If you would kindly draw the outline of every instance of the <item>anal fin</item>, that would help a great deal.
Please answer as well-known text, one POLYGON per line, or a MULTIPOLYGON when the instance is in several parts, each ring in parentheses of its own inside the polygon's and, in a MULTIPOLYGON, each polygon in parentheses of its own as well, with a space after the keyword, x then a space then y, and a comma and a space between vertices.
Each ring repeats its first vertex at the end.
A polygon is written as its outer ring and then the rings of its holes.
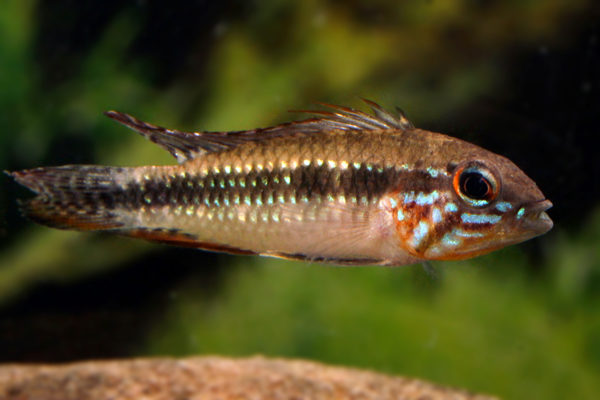
POLYGON ((183 247, 196 248, 209 251, 243 255, 253 255, 257 253, 247 250, 224 245, 200 241, 193 235, 176 229, 171 229, 157 228, 153 229, 149 228, 134 228, 125 230, 115 230, 114 232, 121 235, 132 237, 154 242, 183 247))
POLYGON ((261 253, 260 255, 288 260, 333 264, 343 266, 353 266, 376 265, 382 265, 386 263, 382 260, 371 258, 338 258, 318 257, 297 253, 293 254, 275 252, 261 253))

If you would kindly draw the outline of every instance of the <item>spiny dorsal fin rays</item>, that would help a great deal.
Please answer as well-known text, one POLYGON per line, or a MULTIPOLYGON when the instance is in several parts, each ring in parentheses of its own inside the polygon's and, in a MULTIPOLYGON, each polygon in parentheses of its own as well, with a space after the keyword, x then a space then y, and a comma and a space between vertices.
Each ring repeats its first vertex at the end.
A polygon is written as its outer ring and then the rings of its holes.
POLYGON ((390 129, 385 127, 374 128, 374 125, 367 122, 367 121, 356 118, 352 118, 340 113, 336 113, 325 111, 307 111, 302 110, 293 112, 304 112, 323 117, 317 120, 319 124, 326 126, 330 126, 335 129, 346 130, 362 130, 385 129, 390 129))
POLYGON ((325 115, 324 113, 331 115, 335 120, 357 125, 364 129, 389 129, 391 126, 383 121, 363 112, 348 107, 338 106, 326 103, 318 102, 317 104, 337 110, 339 112, 331 113, 314 111, 311 113, 325 115))
POLYGON ((326 103, 318 102, 322 106, 330 108, 335 112, 326 111, 298 110, 293 111, 317 115, 322 117, 317 122, 324 127, 331 127, 335 129, 348 130, 370 130, 393 129, 407 130, 414 129, 414 125, 407 119, 404 113, 401 109, 397 108, 398 116, 393 115, 374 102, 363 98, 361 98, 374 112, 375 116, 347 107, 339 106, 326 103))
POLYGON ((367 104, 373 111, 379 119, 383 120, 397 128, 404 130, 409 130, 415 128, 413 124, 407 119, 406 115, 402 109, 398 107, 395 108, 399 116, 395 116, 384 109, 378 104, 370 100, 363 98, 360 99, 367 104))
POLYGON ((301 121, 286 123, 267 128, 241 131, 223 132, 187 132, 160 127, 140 120, 130 115, 115 111, 104 112, 107 116, 137 132, 167 150, 181 163, 208 153, 224 151, 248 142, 269 140, 278 137, 316 134, 320 132, 335 130, 351 131, 372 130, 406 130, 415 128, 399 108, 397 116, 391 114, 372 101, 361 99, 370 106, 375 116, 351 108, 321 103, 320 104, 335 111, 299 111, 318 115, 318 117, 301 121))

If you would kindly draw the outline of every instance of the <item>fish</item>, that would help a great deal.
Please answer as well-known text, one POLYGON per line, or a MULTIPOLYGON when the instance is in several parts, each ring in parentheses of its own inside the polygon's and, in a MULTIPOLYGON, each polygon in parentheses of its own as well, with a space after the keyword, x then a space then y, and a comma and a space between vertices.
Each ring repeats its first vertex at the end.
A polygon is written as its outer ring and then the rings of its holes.
POLYGON ((552 205, 532 180, 510 160, 466 141, 443 134, 415 128, 400 108, 393 114, 372 101, 363 99, 372 112, 323 103, 324 110, 309 111, 312 117, 265 128, 226 132, 201 131, 188 132, 160 127, 116 111, 104 112, 108 117, 135 131, 170 152, 178 162, 172 165, 127 167, 90 165, 67 165, 6 172, 18 182, 35 193, 35 197, 20 202, 21 213, 35 222, 55 228, 88 231, 103 231, 162 243, 236 254, 257 255, 342 265, 374 265, 397 266, 437 260, 461 260, 484 254, 547 233, 554 225, 546 212, 552 205))

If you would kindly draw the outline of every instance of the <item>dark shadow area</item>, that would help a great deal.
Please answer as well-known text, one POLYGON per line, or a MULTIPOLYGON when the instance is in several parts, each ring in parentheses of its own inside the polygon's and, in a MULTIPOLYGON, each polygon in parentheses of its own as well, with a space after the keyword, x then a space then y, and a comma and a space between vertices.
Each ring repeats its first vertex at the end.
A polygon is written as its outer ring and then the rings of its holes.
POLYGON ((135 350, 145 336, 147 329, 160 318, 162 310, 173 300, 177 298, 177 286, 185 284, 197 287, 199 295, 209 298, 218 293, 227 269, 220 262, 221 257, 215 254, 192 249, 183 249, 158 246, 156 250, 138 259, 131 264, 72 283, 53 283, 38 285, 17 301, 0 310, 0 362, 62 362, 75 360, 123 357, 135 355, 135 350))
POLYGON ((148 1, 123 1, 113 0, 103 1, 101 7, 97 2, 89 0, 67 0, 58 2, 50 1, 40 1, 37 11, 37 31, 35 43, 35 58, 40 67, 43 87, 52 88, 76 75, 87 54, 96 45, 102 34, 120 13, 133 12, 138 20, 137 33, 128 54, 131 59, 142 59, 144 65, 149 66, 145 71, 147 79, 157 86, 164 86, 186 70, 193 69, 197 75, 202 75, 205 59, 189 57, 191 53, 208 54, 214 41, 215 27, 228 19, 240 15, 248 6, 239 1, 176 0, 167 3, 148 1))

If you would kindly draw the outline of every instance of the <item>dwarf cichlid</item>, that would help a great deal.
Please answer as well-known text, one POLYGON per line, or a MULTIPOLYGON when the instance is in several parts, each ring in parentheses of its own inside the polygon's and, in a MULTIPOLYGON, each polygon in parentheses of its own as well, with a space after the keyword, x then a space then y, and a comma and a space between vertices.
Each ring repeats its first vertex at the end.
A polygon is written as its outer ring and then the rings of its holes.
POLYGON ((313 118, 262 129, 230 132, 184 132, 151 125, 126 114, 109 110, 106 115, 138 132, 169 151, 180 163, 172 166, 113 167, 89 165, 71 165, 31 169, 9 173, 20 183, 36 193, 36 197, 21 204, 24 214, 36 222, 60 229, 99 230, 155 241, 219 251, 346 264, 374 264, 398 266, 428 260, 452 260, 469 258, 535 237, 549 231, 554 224, 544 211, 552 206, 533 181, 508 159, 467 142, 441 134, 415 128, 398 109, 398 115, 389 113, 373 102, 364 100, 373 109, 373 115, 349 108, 327 105, 332 111, 315 111, 313 118))

